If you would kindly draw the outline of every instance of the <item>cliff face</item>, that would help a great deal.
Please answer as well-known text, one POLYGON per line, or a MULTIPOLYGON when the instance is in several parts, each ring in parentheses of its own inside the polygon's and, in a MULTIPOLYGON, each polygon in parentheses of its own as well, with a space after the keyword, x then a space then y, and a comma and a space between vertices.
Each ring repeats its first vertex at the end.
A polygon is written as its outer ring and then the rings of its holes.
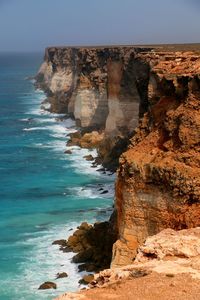
POLYGON ((37 85, 41 87, 47 92, 52 112, 68 112, 76 119, 77 124, 89 131, 93 129, 102 129, 105 133, 98 150, 104 164, 116 166, 120 154, 124 152, 120 159, 116 187, 115 211, 117 216, 116 223, 118 239, 113 248, 112 267, 132 263, 135 257, 139 245, 145 240, 147 236, 155 234, 165 228, 181 229, 200 226, 200 113, 200 50, 178 51, 173 47, 157 48, 116 47, 118 48, 47 48, 45 56, 45 61, 37 76, 37 85))
POLYGON ((149 235, 153 235, 165 228, 181 229, 200 226, 200 118, 200 56, 194 53, 184 52, 169 53, 163 52, 145 55, 150 67, 150 72, 148 88, 148 96, 149 110, 141 121, 135 135, 130 141, 129 149, 121 156, 116 187, 116 208, 118 215, 117 221, 119 240, 114 244, 112 267, 132 263, 136 255, 138 247, 149 235))
POLYGON ((139 96, 136 87, 130 85, 132 80, 131 75, 126 72, 126 68, 130 70, 129 62, 136 51, 135 48, 125 47, 119 48, 47 48, 45 54, 45 60, 38 73, 37 78, 37 84, 47 92, 51 105, 51 111, 56 112, 71 113, 81 127, 106 127, 106 131, 110 132, 116 130, 121 127, 125 127, 129 131, 134 128, 137 123, 138 117, 139 96))
POLYGON ((127 146, 127 137, 131 136, 138 123, 139 115, 145 110, 146 94, 148 78, 148 65, 136 59, 138 53, 148 50, 146 49, 130 47, 94 48, 57 48, 53 47, 46 49, 44 62, 39 71, 36 77, 37 85, 46 91, 51 106, 50 111, 58 113, 68 113, 75 118, 77 125, 83 128, 87 131, 94 129, 101 129, 105 131, 105 137, 104 141, 99 148, 99 153, 106 167, 112 164, 116 167, 119 156, 127 146))

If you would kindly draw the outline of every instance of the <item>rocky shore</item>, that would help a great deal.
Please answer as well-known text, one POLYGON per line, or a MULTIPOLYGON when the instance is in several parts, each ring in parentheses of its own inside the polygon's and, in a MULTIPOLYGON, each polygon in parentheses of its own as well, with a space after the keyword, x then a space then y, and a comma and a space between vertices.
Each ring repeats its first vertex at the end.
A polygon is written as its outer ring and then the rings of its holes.
POLYGON ((154 236, 148 238, 143 246, 139 247, 137 255, 134 264, 128 265, 123 267, 105 270, 96 275, 89 285, 91 289, 75 293, 66 293, 55 300, 68 300, 72 299, 76 300, 83 299, 92 300, 117 299, 155 300, 164 299, 162 300, 175 299, 194 300, 199 298, 200 292, 199 279, 200 281, 200 228, 177 231, 170 229, 166 229, 154 236))
MULTIPOLYGON (((36 77, 36 86, 41 88, 46 92, 50 106, 50 111, 69 114, 75 121, 80 130, 69 137, 68 145, 75 145, 92 149, 97 148, 98 156, 94 164, 102 164, 106 168, 114 171, 118 169, 117 174, 114 211, 110 221, 92 226, 81 225, 79 229, 71 236, 66 245, 70 250, 78 253, 74 258, 74 262, 81 262, 85 264, 85 270, 98 271, 110 266, 116 270, 126 271, 123 266, 132 264, 131 269, 138 268, 140 247, 148 237, 155 235, 167 228, 175 230, 188 229, 184 235, 189 238, 190 233, 199 235, 198 229, 189 229, 200 226, 200 89, 200 48, 197 44, 194 48, 186 46, 134 47, 102 47, 96 48, 90 47, 76 48, 54 47, 46 49, 44 62, 36 77)), ((138 279, 144 281, 152 276, 152 280, 158 279, 155 269, 152 265, 148 267, 145 262, 145 270, 142 269, 142 278, 138 279)), ((86 297, 82 294, 77 298, 66 298, 62 299, 94 299, 91 293, 86 291, 86 297)), ((156 254, 149 252, 145 257, 160 261, 164 260, 156 254)), ((191 252, 186 242, 187 238, 180 241, 191 252)), ((163 247, 164 240, 160 239, 159 247, 163 247)), ((148 299, 144 295, 135 299, 148 299)), ((175 255, 168 253, 167 260, 175 255)), ((166 238, 167 242, 173 234, 169 234, 166 238)), ((163 276, 164 284, 169 276, 163 276)), ((97 290, 95 299, 105 299, 99 298, 97 290)), ((94 278, 105 276, 101 273, 94 278)), ((199 265, 199 252, 196 258, 199 265)), ((183 281, 189 275, 183 275, 183 281)), ((163 300, 168 297, 166 292, 163 300)))

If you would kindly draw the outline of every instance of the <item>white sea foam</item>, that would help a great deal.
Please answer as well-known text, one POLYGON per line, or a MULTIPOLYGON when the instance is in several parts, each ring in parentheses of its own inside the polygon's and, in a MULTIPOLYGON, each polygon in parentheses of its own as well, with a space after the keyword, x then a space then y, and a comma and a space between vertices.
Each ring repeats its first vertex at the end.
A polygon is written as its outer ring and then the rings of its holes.
POLYGON ((51 104, 47 102, 45 104, 44 101, 41 105, 42 108, 46 110, 49 110, 51 108, 51 104))
POLYGON ((92 199, 99 198, 113 198, 114 196, 114 191, 113 182, 111 183, 106 183, 108 184, 103 183, 98 185, 89 186, 81 187, 74 187, 70 189, 73 193, 74 195, 79 197, 88 199, 88 198, 92 199))
MULTIPOLYGON (((33 120, 38 123, 40 124, 41 123, 55 123, 55 118, 51 117, 46 117, 44 118, 34 118, 33 120)), ((28 118, 27 120, 29 120, 28 118)))
POLYGON ((19 121, 26 122, 30 121, 31 118, 21 118, 23 119, 19 119, 19 121))
POLYGON ((109 178, 109 180, 114 180, 115 178, 115 174, 110 174, 112 173, 108 171, 102 172, 98 172, 96 171, 102 167, 100 166, 93 167, 91 163, 91 161, 88 161, 83 157, 89 154, 91 154, 94 158, 97 157, 97 153, 96 149, 91 150, 85 149, 78 147, 73 146, 71 147, 67 147, 67 149, 72 151, 72 155, 69 155, 68 158, 71 162, 72 167, 75 169, 75 173, 76 172, 84 174, 91 175, 96 177, 109 178))
POLYGON ((64 153, 66 146, 65 147, 65 142, 58 140, 54 140, 56 141, 53 141, 47 144, 45 147, 48 148, 52 149, 52 151, 61 153, 62 155, 63 153, 63 157, 67 157, 66 156, 64 153))
POLYGON ((46 130, 46 127, 33 127, 31 128, 24 128, 23 131, 31 131, 42 130, 46 130))
MULTIPOLYGON (((77 267, 78 266, 71 262, 74 253, 64 253, 60 251, 58 245, 52 245, 53 240, 68 238, 72 233, 71 228, 75 229, 80 224, 76 223, 68 223, 67 227, 63 224, 52 227, 47 231, 42 233, 38 232, 38 236, 32 238, 28 238, 28 240, 24 234, 25 240, 23 243, 25 247, 27 246, 32 248, 23 264, 20 265, 21 275, 13 278, 13 289, 15 289, 17 295, 20 295, 19 300, 26 299, 34 299, 38 297, 46 299, 51 299, 64 292, 77 290, 81 285, 77 282, 80 280, 84 273, 78 273, 77 267), (38 290, 38 288, 44 281, 54 281, 57 285, 57 290, 38 290), (60 272, 67 272, 68 277, 56 280, 56 274, 60 272), (20 291, 23 282, 25 282, 26 288, 20 291)), ((5 279, 5 287, 9 284, 5 279)))
MULTIPOLYGON (((34 233, 31 238, 25 236, 24 246, 31 246, 31 251, 26 261, 20 266, 22 275, 13 281, 13 289, 21 289, 21 282, 26 282, 26 288, 23 292, 19 290, 16 294, 21 296, 20 300, 26 300, 28 295, 33 295, 33 299, 37 298, 51 299, 64 292, 68 291, 77 290, 79 286, 78 281, 83 275, 77 272, 77 266, 70 261, 74 254, 70 253, 64 253, 58 250, 59 246, 51 244, 53 240, 65 238, 73 233, 68 229, 73 228, 80 224, 72 223, 66 225, 57 225, 47 230, 34 233), (56 291, 48 290, 38 291, 39 285, 46 281, 53 281, 57 283, 58 287, 56 291), (57 272, 67 272, 69 277, 57 280, 55 278, 57 272)), ((91 162, 82 158, 86 155, 90 154, 94 157, 98 156, 96 150, 81 149, 75 146, 66 148, 67 134, 76 131, 74 121, 70 119, 59 120, 66 115, 53 114, 39 108, 40 102, 46 97, 41 91, 37 91, 37 95, 34 106, 27 114, 35 116, 33 121, 36 121, 38 126, 24 128, 24 131, 35 131, 44 130, 48 131, 50 136, 55 139, 46 143, 35 143, 34 147, 48 148, 55 152, 59 153, 59 159, 68 160, 65 167, 69 169, 69 165, 74 168, 75 172, 84 174, 108 180, 108 182, 97 185, 82 187, 75 187, 71 190, 77 197, 88 198, 109 198, 113 197, 114 193, 113 183, 114 175, 108 177, 107 175, 97 171, 100 167, 91 168, 91 162), (72 150, 72 155, 63 154, 66 149, 72 150), (105 189, 109 193, 102 194, 105 189), (46 125, 44 123, 52 123, 46 125)), ((31 119, 26 118, 27 121, 31 119)), ((8 283, 5 282, 6 287, 8 283)))

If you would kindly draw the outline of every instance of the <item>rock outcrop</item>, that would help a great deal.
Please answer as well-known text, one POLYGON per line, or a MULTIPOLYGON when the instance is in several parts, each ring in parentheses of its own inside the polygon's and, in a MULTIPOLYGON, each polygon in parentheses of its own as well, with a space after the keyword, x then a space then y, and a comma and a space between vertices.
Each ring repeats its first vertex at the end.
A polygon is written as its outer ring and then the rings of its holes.
POLYGON ((148 78, 148 65, 142 61, 137 60, 137 54, 149 50, 146 48, 126 47, 72 48, 53 47, 46 49, 44 62, 41 67, 36 77, 36 86, 42 88, 47 94, 50 105, 50 111, 58 113, 69 113, 76 121, 77 125, 86 131, 97 130, 101 129, 105 131, 105 137, 99 148, 99 154, 104 164, 108 167, 110 163, 112 168, 116 168, 119 156, 126 148, 128 139, 132 134, 138 123, 139 116, 145 111, 146 95, 144 91, 147 90, 148 78))
POLYGON ((113 225, 111 220, 110 222, 105 222, 95 223, 94 225, 90 225, 85 222, 81 224, 73 234, 69 238, 66 244, 67 249, 69 249, 77 254, 72 258, 73 262, 82 264, 78 266, 80 272, 84 270, 90 272, 96 272, 104 269, 109 267, 111 262, 112 256, 112 248, 113 244, 116 240, 117 237, 113 229, 113 225))
POLYGON ((44 282, 44 283, 40 285, 38 289, 41 290, 52 289, 56 289, 57 287, 57 285, 53 282, 44 282))
POLYGON ((200 227, 191 229, 176 231, 169 229, 164 230, 155 236, 149 237, 139 249, 134 263, 123 267, 101 271, 99 274, 95 274, 93 280, 89 285, 92 289, 88 291, 84 291, 77 293, 68 293, 58 298, 59 300, 78 299, 127 299, 150 300, 166 299, 197 299, 200 292, 199 279, 200 281, 200 227))
POLYGON ((148 60, 151 67, 148 88, 148 111, 140 122, 140 126, 136 129, 136 133, 130 141, 129 150, 123 154, 120 160, 120 165, 116 187, 116 204, 119 238, 114 246, 112 267, 132 263, 136 255, 138 246, 145 240, 147 236, 155 234, 165 228, 172 228, 177 230, 200 226, 200 125, 200 56, 192 52, 158 52, 145 55, 145 60, 148 60))
POLYGON ((138 248, 148 236, 153 235, 168 227, 177 230, 200 226, 200 75, 200 52, 199 47, 187 50, 187 46, 169 46, 167 47, 126 47, 72 48, 47 48, 45 55, 45 61, 36 77, 37 81, 36 85, 44 89, 51 104, 51 111, 68 113, 75 118, 77 125, 82 128, 81 136, 72 136, 71 143, 76 143, 83 147, 98 147, 100 161, 107 167, 115 170, 118 165, 118 159, 121 154, 116 184, 115 217, 115 224, 117 240, 113 246, 112 268, 132 263, 136 256, 138 248))

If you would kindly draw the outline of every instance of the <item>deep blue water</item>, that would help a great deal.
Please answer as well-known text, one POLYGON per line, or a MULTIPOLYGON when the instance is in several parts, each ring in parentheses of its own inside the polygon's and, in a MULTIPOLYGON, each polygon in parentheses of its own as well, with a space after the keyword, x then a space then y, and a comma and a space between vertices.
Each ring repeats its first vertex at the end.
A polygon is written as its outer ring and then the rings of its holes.
POLYGON ((77 272, 77 267, 70 262, 72 253, 64 254, 58 250, 58 246, 50 245, 55 239, 64 238, 71 234, 70 228, 75 228, 82 220, 91 222, 107 218, 113 201, 112 189, 114 177, 101 174, 91 167, 89 163, 82 158, 89 151, 74 147, 72 155, 63 154, 66 147, 67 134, 75 129, 74 122, 68 119, 61 122, 56 115, 45 112, 40 109, 40 103, 45 97, 42 91, 36 91, 31 81, 26 78, 35 75, 42 60, 42 54, 0 54, 0 300, 29 300, 52 299, 57 295, 65 291, 77 289, 80 276, 77 272), (65 271, 69 274, 68 278, 57 280, 58 290, 38 291, 38 286, 46 280, 55 281, 56 272, 65 271), (101 195, 100 187, 112 190, 109 194, 101 195))

